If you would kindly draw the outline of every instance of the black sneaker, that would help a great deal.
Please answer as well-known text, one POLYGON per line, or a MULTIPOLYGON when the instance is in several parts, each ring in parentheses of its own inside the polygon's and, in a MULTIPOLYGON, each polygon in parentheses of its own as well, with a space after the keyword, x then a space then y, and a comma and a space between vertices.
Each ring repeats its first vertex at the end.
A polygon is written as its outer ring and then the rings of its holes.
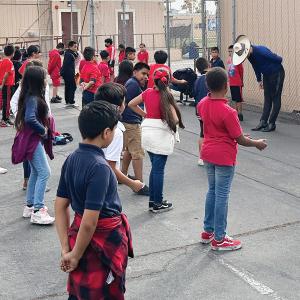
POLYGON ((6 120, 6 124, 7 124, 11 126, 15 125, 14 124, 14 122, 12 120, 8 119, 6 120))
POLYGON ((52 97, 51 99, 51 103, 61 103, 61 100, 56 97, 52 97))
POLYGON ((127 177, 132 180, 136 180, 136 177, 132 176, 128 174, 127 177))
POLYGON ((149 188, 146 184, 142 189, 139 190, 136 194, 143 196, 149 196, 149 188))
POLYGON ((238 114, 239 121, 243 121, 244 119, 243 114, 241 113, 238 114))
POLYGON ((173 209, 173 207, 172 203, 170 203, 165 201, 160 204, 157 204, 153 203, 153 206, 151 210, 150 211, 154 213, 160 213, 168 211, 172 209, 173 209))
MULTIPOLYGON (((154 202, 153 201, 149 201, 149 211, 152 211, 154 204, 154 202)), ((163 200, 163 202, 162 203, 166 205, 168 204, 168 201, 167 200, 163 200)))
POLYGON ((57 95, 56 98, 61 101, 62 99, 63 98, 57 95))

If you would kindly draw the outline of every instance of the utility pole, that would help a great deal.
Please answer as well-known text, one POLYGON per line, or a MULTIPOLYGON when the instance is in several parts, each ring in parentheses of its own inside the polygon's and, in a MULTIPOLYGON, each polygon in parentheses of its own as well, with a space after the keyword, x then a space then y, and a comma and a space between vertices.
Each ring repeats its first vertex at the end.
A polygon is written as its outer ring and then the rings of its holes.
POLYGON ((94 9, 95 9, 94 5, 94 1, 93 0, 89 0, 89 23, 90 31, 89 29, 90 37, 90 43, 91 47, 95 49, 95 13, 94 9))
POLYGON ((167 17, 167 21, 166 24, 167 28, 166 29, 167 45, 168 61, 168 65, 170 68, 171 62, 171 53, 170 44, 171 40, 170 33, 170 1, 168 0, 166 0, 167 17))
POLYGON ((71 20, 70 18, 71 24, 71 31, 70 29, 71 40, 73 40, 73 0, 70 1, 71 15, 71 20))
POLYGON ((234 44, 236 37, 236 0, 232 0, 232 27, 233 29, 232 34, 232 38, 234 44))

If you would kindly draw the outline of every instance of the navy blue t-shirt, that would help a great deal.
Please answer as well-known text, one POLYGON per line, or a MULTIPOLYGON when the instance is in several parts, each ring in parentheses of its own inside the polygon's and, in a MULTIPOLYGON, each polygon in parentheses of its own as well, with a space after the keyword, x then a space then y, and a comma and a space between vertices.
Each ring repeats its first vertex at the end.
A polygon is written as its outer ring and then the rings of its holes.
POLYGON ((138 96, 142 93, 142 88, 138 80, 134 77, 132 77, 126 82, 125 87, 127 91, 125 97, 126 107, 122 114, 122 122, 128 123, 131 124, 141 124, 142 120, 142 117, 136 113, 131 109, 128 107, 128 103, 133 99, 138 96))
POLYGON ((206 78, 205 74, 201 74, 197 79, 194 84, 194 96, 195 102, 197 105, 200 101, 202 99, 207 96, 208 92, 208 90, 206 82, 206 78))
POLYGON ((83 215, 84 209, 95 210, 100 211, 100 217, 105 218, 120 215, 122 208, 120 199, 117 190, 117 180, 115 175, 106 160, 102 149, 96 146, 87 144, 79 144, 79 148, 68 157, 63 165, 59 184, 56 196, 69 199, 72 209, 78 214, 83 215))
POLYGON ((212 59, 211 58, 210 65, 211 63, 211 68, 216 67, 220 67, 224 69, 225 69, 225 66, 223 62, 219 56, 215 61, 212 59))

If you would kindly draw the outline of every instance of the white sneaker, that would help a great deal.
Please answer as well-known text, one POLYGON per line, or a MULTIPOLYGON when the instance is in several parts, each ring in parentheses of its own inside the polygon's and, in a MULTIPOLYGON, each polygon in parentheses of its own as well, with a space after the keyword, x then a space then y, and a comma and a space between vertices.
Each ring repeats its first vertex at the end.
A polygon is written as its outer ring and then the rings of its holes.
POLYGON ((4 168, 0 167, 0 174, 4 174, 8 172, 8 170, 4 168))
POLYGON ((38 211, 34 213, 34 212, 32 213, 31 218, 31 223, 43 225, 49 225, 54 223, 55 219, 56 218, 52 217, 48 214, 48 210, 47 207, 43 207, 38 211))
POLYGON ((33 206, 31 207, 25 206, 23 212, 23 218, 30 218, 33 212, 33 206))
POLYGON ((204 166, 204 161, 201 159, 199 159, 198 162, 198 166, 204 166))

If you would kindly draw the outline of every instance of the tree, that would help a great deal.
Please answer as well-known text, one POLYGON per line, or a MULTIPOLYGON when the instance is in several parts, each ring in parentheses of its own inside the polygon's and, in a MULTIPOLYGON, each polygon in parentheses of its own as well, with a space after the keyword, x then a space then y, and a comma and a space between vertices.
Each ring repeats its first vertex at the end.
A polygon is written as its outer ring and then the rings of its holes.
POLYGON ((184 0, 184 4, 182 5, 182 9, 186 10, 191 13, 200 13, 201 11, 201 0, 184 0))

